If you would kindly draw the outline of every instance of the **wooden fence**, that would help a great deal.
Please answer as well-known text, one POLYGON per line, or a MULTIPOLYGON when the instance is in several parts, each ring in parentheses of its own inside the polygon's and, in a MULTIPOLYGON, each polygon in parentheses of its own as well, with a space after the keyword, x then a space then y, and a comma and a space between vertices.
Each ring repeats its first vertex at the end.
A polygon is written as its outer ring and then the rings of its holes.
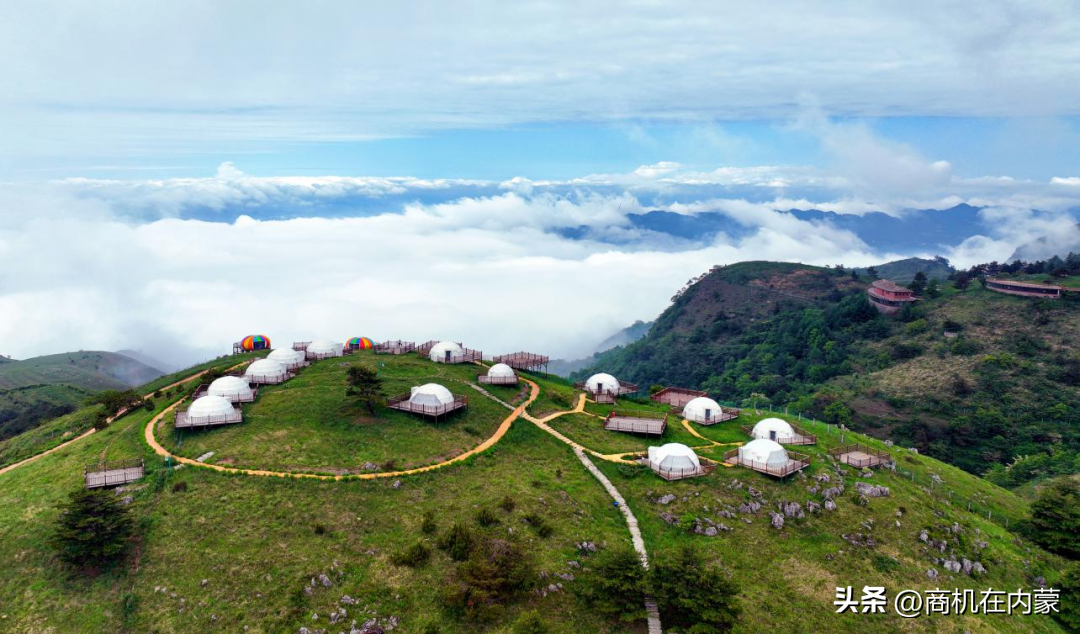
POLYGON ((520 382, 518 376, 515 374, 511 376, 490 376, 485 374, 477 376, 477 383, 493 385, 516 385, 520 382))
POLYGON ((145 470, 143 459, 130 459, 125 461, 103 462, 95 463, 84 468, 84 481, 86 488, 97 488, 120 485, 134 481, 143 477, 145 470))
POLYGON ((439 418, 447 416, 460 409, 466 408, 468 404, 468 397, 455 395, 452 403, 436 405, 418 404, 411 401, 411 393, 404 393, 388 399, 386 404, 388 408, 428 417, 439 418))
POLYGON ((651 435, 662 435, 666 429, 669 414, 644 411, 622 412, 612 410, 604 420, 604 430, 651 435))
POLYGON ((677 480, 705 475, 711 473, 716 470, 716 465, 704 464, 695 468, 669 469, 649 462, 649 466, 655 473, 666 480, 677 480))
POLYGON ((858 468, 875 467, 887 463, 892 457, 886 452, 874 449, 862 444, 857 443, 840 446, 829 450, 829 454, 841 462, 858 468))
POLYGON ((399 355, 418 350, 415 342, 398 340, 390 341, 379 342, 375 344, 374 349, 376 354, 384 354, 399 355))
POLYGON ((769 475, 783 478, 810 465, 809 455, 788 452, 789 461, 783 466, 770 465, 764 462, 743 459, 739 454, 739 449, 734 449, 724 453, 724 462, 734 465, 741 466, 769 475))
MULTIPOLYGON (((812 445, 817 443, 817 436, 807 432, 797 426, 792 424, 793 436, 781 435, 778 434, 768 439, 783 445, 812 445)), ((749 426, 741 426, 741 430, 749 436, 753 437, 753 428, 749 426)))

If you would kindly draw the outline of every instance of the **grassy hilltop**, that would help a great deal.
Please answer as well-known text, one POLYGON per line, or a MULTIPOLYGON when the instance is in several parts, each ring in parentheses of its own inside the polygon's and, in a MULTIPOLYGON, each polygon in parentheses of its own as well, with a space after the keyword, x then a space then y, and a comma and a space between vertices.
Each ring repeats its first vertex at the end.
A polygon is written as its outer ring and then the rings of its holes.
MULTIPOLYGON (((224 466, 346 475, 342 482, 229 474, 195 466, 171 469, 143 440, 148 422, 181 395, 175 391, 154 399, 154 411, 131 412, 105 430, 0 476, 0 601, 0 628, 15 632, 249 632, 348 631, 350 621, 375 619, 401 633, 511 632, 521 614, 536 609, 552 633, 645 632, 645 622, 609 623, 575 598, 575 584, 587 583, 592 555, 577 545, 589 541, 602 550, 630 542, 625 521, 604 489, 563 442, 521 417, 489 451, 424 474, 364 480, 372 462, 384 470, 430 464, 480 444, 511 411, 469 386, 481 367, 436 365, 413 355, 386 358, 364 353, 315 363, 286 384, 263 389, 239 425, 176 437, 166 419, 155 427, 156 438, 179 456, 215 451, 209 462, 224 466), (85 462, 145 457, 148 475, 123 491, 137 520, 137 535, 123 562, 93 578, 71 577, 46 542, 59 505, 80 483, 85 462), (496 538, 519 544, 531 564, 529 586, 484 624, 462 619, 446 609, 443 595, 460 566, 436 545, 455 522, 465 525, 478 540, 496 538), (344 397, 346 366, 379 363, 388 394, 434 379, 470 399, 469 412, 435 426, 379 408, 374 418, 344 397), (400 554, 419 542, 431 547, 428 561, 414 568, 398 563, 400 554), (331 625, 329 615, 345 607, 346 620, 331 625)), ((1031 588, 1039 576, 1054 584, 1063 562, 1018 538, 1011 528, 1029 512, 1025 499, 935 459, 848 432, 842 442, 864 442, 893 453, 898 468, 863 476, 855 469, 832 462, 826 451, 842 441, 833 428, 787 417, 819 437, 817 446, 797 448, 813 457, 810 469, 783 482, 740 468, 721 467, 706 477, 667 483, 643 467, 592 457, 636 514, 652 561, 660 561, 679 544, 691 544, 737 581, 743 614, 736 631, 1059 632, 1057 623, 1044 616, 941 617, 906 621, 892 615, 836 616, 832 604, 835 585, 884 585, 892 592, 908 588, 1031 588), (812 511, 809 502, 822 503, 821 488, 845 484, 834 511, 812 511), (769 520, 781 503, 797 503, 804 517, 793 512, 778 531, 769 520), (966 560, 984 565, 986 573, 950 573, 941 561, 966 560), (890 487, 890 496, 860 500, 856 482, 890 487), (752 502, 763 505, 756 512, 739 508, 752 502)), ((548 420, 554 430, 600 455, 638 451, 666 441, 694 445, 700 456, 718 458, 746 437, 739 428, 770 414, 748 410, 737 420, 706 428, 672 418, 662 440, 602 431, 600 419, 610 408, 589 402, 582 412, 548 420)), ((538 418, 574 408, 579 393, 557 378, 536 376, 540 394, 527 411, 538 418)), ((514 406, 526 397, 518 388, 490 388, 491 395, 514 406)), ((619 409, 659 410, 656 404, 623 399, 619 409)), ((229 357, 215 363, 221 369, 237 362, 229 357)))

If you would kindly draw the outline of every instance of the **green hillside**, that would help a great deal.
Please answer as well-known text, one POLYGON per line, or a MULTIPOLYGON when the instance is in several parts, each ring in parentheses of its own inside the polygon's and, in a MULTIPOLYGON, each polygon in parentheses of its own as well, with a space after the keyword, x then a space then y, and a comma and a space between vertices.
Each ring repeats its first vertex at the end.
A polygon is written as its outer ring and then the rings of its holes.
MULTIPOLYGON (((1073 344, 1080 333, 1080 303, 1071 300, 1037 301, 991 292, 974 283, 962 291, 945 282, 936 298, 925 294, 915 309, 894 317, 879 316, 863 297, 867 280, 839 271, 785 264, 744 263, 716 269, 677 298, 643 340, 598 356, 594 365, 575 374, 578 379, 600 369, 642 385, 660 384, 705 389, 719 399, 739 402, 754 397, 851 426, 982 474, 995 464, 1008 465, 1022 455, 1053 455, 1058 473, 1080 472, 1080 360, 1073 344)), ((1034 477, 1053 475, 1049 466, 1041 465, 1034 477)), ((1020 484, 999 477, 1000 484, 1020 484)))
MULTIPOLYGON (((527 612, 536 611, 550 633, 646 632, 645 621, 611 622, 576 598, 600 552, 631 542, 623 515, 565 441, 580 443, 619 492, 637 517, 652 562, 664 562, 679 545, 690 545, 735 580, 742 616, 735 631, 926 632, 1064 632, 1048 616, 943 616, 906 620, 890 614, 837 616, 833 604, 836 586, 884 585, 890 593, 909 588, 1016 588, 1057 582, 1063 562, 1020 539, 1010 528, 1029 513, 1025 499, 929 457, 811 421, 787 417, 818 437, 817 445, 798 448, 813 459, 809 470, 782 481, 742 468, 722 467, 703 477, 670 483, 613 455, 666 442, 690 443, 703 458, 717 458, 747 437, 739 428, 772 413, 747 410, 739 419, 711 427, 692 426, 673 416, 663 438, 651 440, 601 429, 601 418, 611 407, 587 402, 582 412, 548 419, 552 434, 528 418, 517 418, 487 452, 423 473, 370 479, 373 473, 432 463, 481 444, 512 411, 497 402, 522 403, 526 393, 516 388, 491 388, 487 396, 470 385, 481 367, 437 365, 411 355, 390 358, 363 353, 314 363, 282 386, 264 388, 239 425, 176 436, 166 420, 151 426, 157 439, 181 457, 214 450, 208 464, 175 465, 154 454, 143 437, 150 421, 178 396, 155 398, 153 412, 139 410, 98 433, 0 476, 0 583, 0 616, 7 632, 301 632, 358 630, 371 620, 407 634, 528 631, 513 625, 527 612), (148 475, 117 494, 129 497, 138 530, 121 565, 75 576, 59 563, 47 539, 59 505, 80 484, 84 463, 144 457, 148 475), (467 568, 437 546, 455 523, 463 524, 476 542, 514 549, 528 573, 518 587, 478 621, 453 610, 449 595, 467 568), (374 417, 344 397, 344 375, 351 364, 380 369, 388 392, 433 379, 470 398, 469 411, 435 426, 377 407, 374 417), (866 474, 830 459, 827 450, 842 443, 864 442, 893 454, 897 467, 866 474), (400 555, 419 542, 430 548, 426 560, 413 568, 400 555), (240 467, 285 471, 285 478, 213 470, 240 467), (889 497, 860 498, 860 483, 889 487, 889 497), (842 485, 833 510, 823 510, 823 489, 842 485), (788 511, 782 528, 773 528, 770 513, 788 511), (311 473, 341 474, 342 480, 300 478, 311 473), (971 572, 950 572, 948 566, 966 561, 971 572)), ((539 392, 526 411, 545 418, 574 407, 580 395, 557 378, 535 376, 539 392)), ((618 408, 663 411, 654 403, 623 399, 618 408)))
POLYGON ((81 351, 39 357, 0 364, 0 439, 7 438, 32 428, 40 422, 73 412, 96 392, 112 389, 121 390, 146 383, 162 375, 162 372, 126 356, 109 352, 81 351))
MULTIPOLYGON (((941 280, 946 279, 956 271, 945 258, 924 258, 913 257, 873 266, 878 277, 891 280, 901 284, 905 284, 912 281, 916 274, 921 272, 926 275, 927 279, 934 278, 941 280)), ((869 275, 869 267, 855 269, 859 275, 869 275)))

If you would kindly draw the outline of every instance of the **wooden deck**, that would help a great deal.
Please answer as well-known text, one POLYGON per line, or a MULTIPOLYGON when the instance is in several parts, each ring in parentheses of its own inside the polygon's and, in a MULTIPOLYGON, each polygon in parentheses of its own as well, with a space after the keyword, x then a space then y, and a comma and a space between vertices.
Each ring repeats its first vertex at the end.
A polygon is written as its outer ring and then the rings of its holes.
POLYGON ((809 456, 788 451, 789 460, 787 464, 779 467, 760 462, 742 459, 739 455, 737 448, 725 453, 723 462, 737 466, 742 466, 767 475, 784 478, 789 475, 809 466, 810 462, 809 456))
POLYGON ((391 409, 431 418, 439 419, 450 415, 459 410, 467 408, 468 402, 468 397, 455 395, 453 403, 435 406, 415 404, 410 401, 411 393, 408 392, 388 399, 386 406, 391 409))
POLYGON ((492 360, 496 363, 503 363, 516 370, 540 370, 546 372, 549 361, 549 357, 543 355, 522 351, 497 356, 492 360))
POLYGON ((293 342, 292 347, 293 350, 296 351, 306 352, 307 346, 312 342, 308 341, 302 341, 300 342, 293 342))
MULTIPOLYGON (((783 445, 811 445, 816 444, 817 440, 816 435, 810 434, 795 425, 791 425, 794 432, 792 436, 778 436, 769 439, 783 445)), ((753 436, 753 428, 749 426, 741 426, 742 431, 749 436, 753 436)))
POLYGON ((415 350, 419 356, 426 357, 430 354, 430 349, 440 342, 437 340, 430 340, 416 346, 415 345, 415 350))
MULTIPOLYGON (((251 390, 251 396, 249 397, 238 392, 232 393, 224 393, 220 395, 234 403, 251 402, 255 401, 258 389, 253 387, 251 390)), ((200 384, 192 396, 194 401, 204 396, 208 395, 209 384, 200 384)))
POLYGON ((650 397, 652 401, 669 405, 673 408, 673 411, 680 411, 687 403, 695 398, 707 396, 707 392, 676 387, 666 387, 650 397))
POLYGON ((701 421, 692 421, 696 424, 707 426, 709 426, 736 419, 741 415, 741 410, 737 408, 732 408, 722 407, 720 415, 710 416, 701 421))
POLYGON ((668 414, 662 414, 650 412, 625 412, 613 411, 604 419, 604 430, 659 436, 663 434, 667 426, 668 414))
POLYGON ((90 489, 117 486, 135 481, 143 477, 145 470, 143 459, 134 459, 120 462, 106 462, 89 465, 84 468, 84 480, 86 488, 90 489))
POLYGON ((706 475, 711 473, 716 470, 716 465, 707 464, 703 464, 699 467, 694 469, 667 469, 649 462, 649 466, 652 471, 664 479, 669 481, 678 480, 706 475))
POLYGON ((464 348, 461 354, 449 354, 434 359, 435 363, 456 364, 478 362, 482 360, 483 356, 481 351, 464 348))
POLYGON ((485 375, 477 375, 477 383, 481 384, 498 385, 516 385, 519 383, 519 379, 516 374, 509 377, 491 377, 485 374, 485 375))
POLYGON ((233 412, 229 414, 220 416, 210 416, 190 417, 187 411, 175 411, 174 426, 176 429, 195 428, 205 428, 238 423, 242 422, 242 411, 238 408, 234 407, 233 412))
POLYGON ((861 444, 848 444, 829 450, 829 454, 841 462, 859 468, 872 468, 885 464, 891 460, 891 456, 886 452, 874 449, 861 444))
POLYGON ((618 391, 608 390, 604 390, 600 392, 596 392, 586 386, 584 381, 575 383, 574 388, 587 392, 591 396, 596 403, 609 404, 616 404, 618 396, 622 395, 633 394, 639 391, 639 387, 635 384, 627 382, 620 382, 620 387, 618 391))
POLYGON ((416 342, 398 340, 379 342, 375 344, 374 349, 376 354, 384 354, 397 355, 406 354, 417 350, 416 342))

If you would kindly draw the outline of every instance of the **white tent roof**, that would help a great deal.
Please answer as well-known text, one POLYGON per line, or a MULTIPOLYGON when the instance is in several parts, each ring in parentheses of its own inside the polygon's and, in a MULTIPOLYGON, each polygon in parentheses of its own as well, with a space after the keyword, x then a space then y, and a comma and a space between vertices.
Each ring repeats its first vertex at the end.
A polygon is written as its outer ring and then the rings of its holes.
POLYGON ((434 361, 439 360, 445 360, 447 351, 449 351, 451 357, 463 355, 464 351, 461 346, 454 342, 448 341, 441 341, 433 346, 429 352, 429 358, 434 361))
POLYGON ((234 395, 238 395, 242 398, 250 398, 252 394, 249 382, 245 379, 231 375, 221 377, 213 381, 208 388, 208 395, 230 397, 234 395))
POLYGON ((306 353, 313 355, 328 355, 326 354, 339 355, 342 353, 343 345, 341 342, 337 342, 327 339, 315 339, 306 348, 306 353))
POLYGON ((751 434, 755 439, 763 439, 770 440, 774 438, 793 437, 795 433, 791 425, 787 422, 778 418, 765 418, 758 422, 753 428, 751 434))
POLYGON ((303 351, 294 350, 290 348, 276 348, 270 352, 266 358, 277 361, 283 364, 294 364, 303 362, 305 357, 303 351))
POLYGON ((445 387, 439 384, 433 383, 429 383, 424 385, 411 388, 410 402, 415 404, 432 406, 439 405, 445 405, 453 403, 454 398, 451 392, 445 387))
POLYGON ((598 373, 589 377, 586 383, 586 389, 594 393, 602 391, 618 392, 620 387, 619 381, 609 374, 605 373, 598 373))
POLYGON ((666 469, 696 469, 700 467, 700 461, 692 449, 685 445, 677 443, 669 443, 659 447, 648 447, 648 458, 652 465, 666 469))
POLYGON ((713 400, 707 397, 697 397, 687 402, 683 409, 683 417, 692 421, 701 422, 705 421, 707 417, 717 418, 721 413, 721 406, 713 400))
POLYGON ((233 414, 234 408, 231 401, 221 396, 208 395, 195 400, 188 410, 189 417, 197 418, 215 416, 224 416, 233 414))
POLYGON ((738 451, 740 459, 763 463, 772 466, 783 466, 787 464, 789 460, 788 454, 782 445, 771 440, 765 439, 756 439, 740 447, 738 451))
POLYGON ((509 365, 502 363, 498 363, 489 368, 486 376, 490 377, 507 378, 515 376, 515 372, 509 365))
POLYGON ((245 372, 245 376, 250 377, 275 377, 284 375, 287 371, 284 365, 277 361, 267 358, 254 361, 245 372))

